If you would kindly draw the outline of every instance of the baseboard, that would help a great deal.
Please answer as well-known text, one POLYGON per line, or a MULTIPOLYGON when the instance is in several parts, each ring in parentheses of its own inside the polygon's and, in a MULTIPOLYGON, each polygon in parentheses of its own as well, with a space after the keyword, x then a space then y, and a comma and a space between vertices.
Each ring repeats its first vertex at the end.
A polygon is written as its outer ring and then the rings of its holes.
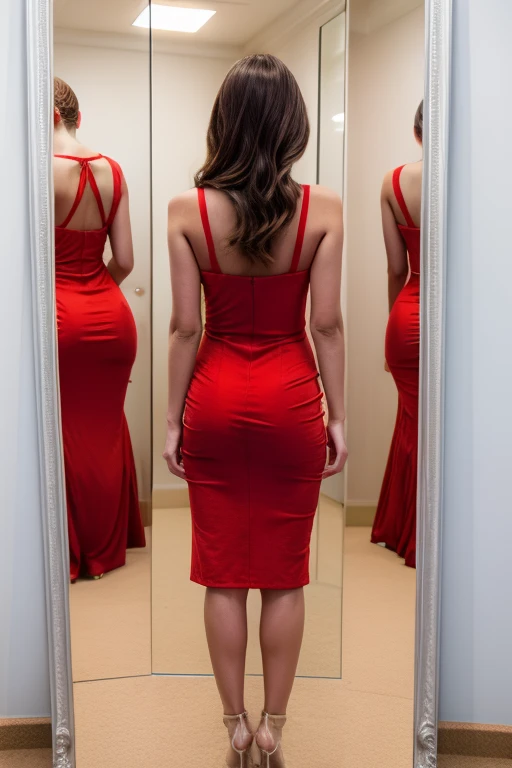
POLYGON ((439 754, 469 756, 474 757, 502 759, 512 759, 512 726, 471 723, 445 722, 440 722, 438 729, 438 750, 439 754))
POLYGON ((367 504, 349 503, 346 505, 345 520, 346 526, 357 527, 372 527, 375 517, 377 506, 376 504, 367 504))
POLYGON ((9 750, 48 748, 52 748, 52 735, 51 722, 49 718, 29 718, 18 719, 2 718, 0 721, 0 751, 9 750))
POLYGON ((189 500, 188 487, 160 487, 156 487, 153 489, 152 500, 153 509, 169 509, 184 508, 189 506, 189 500))

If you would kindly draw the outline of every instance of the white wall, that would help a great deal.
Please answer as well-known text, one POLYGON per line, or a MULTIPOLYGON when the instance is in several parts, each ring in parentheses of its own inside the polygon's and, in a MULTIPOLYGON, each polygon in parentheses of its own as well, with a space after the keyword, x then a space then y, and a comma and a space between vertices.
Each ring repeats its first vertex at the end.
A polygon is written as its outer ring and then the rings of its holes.
POLYGON ((4 288, 0 305, 0 355, 2 362, 0 381, 0 417, 1 431, 0 452, 0 526, 2 533, 2 553, 0 559, 0 717, 21 717, 50 716, 50 703, 41 516, 33 350, 33 328, 29 240, 27 144, 27 109, 25 3, 2 3, 0 7, 0 112, 3 116, 0 126, 0 160, 3 181, 0 187, 0 252, 3 262, 4 288))
POLYGON ((509 129, 512 119, 512 105, 503 86, 504 73, 512 72, 512 8, 507 0, 489 0, 484 4, 454 0, 454 36, 452 102, 450 132, 448 225, 445 431, 440 704, 440 719, 512 725, 512 665, 509 658, 512 633, 511 589, 512 581, 512 511, 510 481, 512 419, 511 306, 512 265, 510 235, 512 148, 509 129))
POLYGON ((215 97, 224 78, 234 59, 154 53, 153 77, 153 265, 154 288, 153 301, 153 382, 154 407, 153 414, 154 436, 154 490, 187 487, 184 482, 170 475, 162 456, 166 431, 167 395, 167 357, 171 299, 169 265, 167 246, 167 205, 172 197, 194 186, 193 176, 203 163, 206 155, 206 132, 215 97))
MULTIPOLYGON (((122 283, 122 289, 134 313, 138 336, 138 350, 127 395, 125 409, 130 429, 139 485, 139 497, 146 502, 151 499, 151 327, 150 285, 151 277, 150 165, 150 102, 149 37, 141 42, 141 50, 128 50, 88 45, 89 35, 74 34, 73 43, 66 43, 66 31, 58 30, 54 47, 54 74, 64 79, 76 92, 82 113, 82 125, 76 138, 93 150, 112 157, 121 165, 128 185, 135 263, 134 272, 122 283), (145 294, 141 298, 133 291, 138 287, 144 288, 145 294)), ((106 258, 111 254, 107 243, 106 258)))
POLYGON ((393 379, 384 370, 384 340, 388 314, 387 283, 387 264, 381 227, 380 190, 385 173, 398 165, 417 160, 422 156, 413 137, 414 114, 423 95, 424 57, 424 8, 420 7, 369 34, 350 34, 349 45, 347 128, 348 138, 346 219, 345 278, 348 283, 347 339, 348 343, 348 383, 347 392, 349 461, 348 466, 347 505, 372 505, 377 503, 396 417, 397 397, 393 379))

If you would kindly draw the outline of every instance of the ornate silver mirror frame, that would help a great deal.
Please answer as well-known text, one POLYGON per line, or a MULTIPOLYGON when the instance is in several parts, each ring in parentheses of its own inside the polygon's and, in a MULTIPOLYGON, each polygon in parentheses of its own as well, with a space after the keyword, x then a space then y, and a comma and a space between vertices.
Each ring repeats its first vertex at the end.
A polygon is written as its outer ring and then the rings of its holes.
MULTIPOLYGON (((451 0, 426 0, 426 74, 424 128, 424 170, 422 235, 421 392, 418 506, 417 621, 415 700, 414 768, 434 768, 437 762, 438 639, 439 631, 443 417, 443 361, 448 133, 451 38, 451 0)), ((52 96, 53 89, 52 0, 25 0, 27 17, 30 203, 36 371, 38 378, 38 421, 44 528, 54 761, 55 768, 75 768, 68 590, 69 575, 65 495, 61 451, 55 312, 53 252, 54 240, 52 164, 53 119, 52 96)))
POLYGON ((423 144, 424 148, 422 226, 420 397, 418 483, 418 529, 417 574, 414 743, 414 768, 435 768, 437 761, 438 696, 441 553, 442 474, 444 425, 444 353, 445 273, 447 230, 447 176, 452 16, 452 0, 425 0, 426 40, 423 144))
POLYGON ((30 230, 34 314, 34 352, 37 387, 37 408, 45 564, 46 593, 53 742, 55 768, 75 768, 74 748, 73 697, 71 666, 69 608, 69 564, 66 504, 62 461, 54 288, 53 145, 53 32, 52 0, 25 0, 26 4, 29 144, 30 230))

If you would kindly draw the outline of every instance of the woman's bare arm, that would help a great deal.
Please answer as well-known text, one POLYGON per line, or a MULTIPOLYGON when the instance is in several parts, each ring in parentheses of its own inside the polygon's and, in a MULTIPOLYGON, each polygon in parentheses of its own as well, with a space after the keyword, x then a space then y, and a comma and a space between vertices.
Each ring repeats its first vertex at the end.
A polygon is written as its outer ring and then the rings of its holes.
POLYGON ((183 224, 187 214, 187 201, 181 196, 171 201, 169 205, 168 232, 168 242, 170 262, 172 295, 172 312, 170 326, 169 351, 169 393, 167 419, 169 424, 181 425, 186 396, 194 368, 197 351, 202 334, 201 301, 201 285, 199 269, 188 240, 183 232, 183 224))
POLYGON ((189 243, 184 233, 184 224, 189 214, 189 207, 186 197, 182 195, 172 200, 169 205, 168 214, 168 241, 171 275, 172 299, 172 312, 170 326, 168 368, 168 405, 167 414, 168 432, 164 456, 167 461, 170 471, 180 477, 185 477, 179 454, 179 443, 181 438, 182 422, 185 400, 195 364, 196 357, 202 333, 200 272, 189 243))
POLYGON ((398 227, 390 200, 393 194, 392 179, 392 173, 388 173, 384 179, 381 194, 381 207, 383 232, 388 264, 388 299, 390 311, 407 280, 409 269, 406 246, 398 227))
POLYGON ((109 236, 112 252, 112 257, 108 263, 107 268, 115 282, 120 285, 125 278, 132 272, 134 264, 134 257, 132 237, 129 207, 129 200, 128 189, 124 177, 122 178, 121 197, 120 202, 113 222, 109 231, 109 236))
POLYGON ((341 309, 341 283, 343 236, 343 212, 340 197, 323 189, 321 193, 325 198, 322 205, 326 216, 326 232, 317 250, 311 270, 311 305, 310 328, 316 352, 322 383, 327 401, 329 443, 331 458, 323 476, 326 477, 342 470, 347 457, 344 433, 345 410, 344 393, 345 365, 345 349, 343 319, 341 309))
POLYGON ((327 230, 317 250, 311 270, 311 305, 310 328, 316 351, 323 386, 325 391, 330 421, 345 421, 344 392, 344 369, 345 365, 344 332, 341 308, 341 280, 343 237, 343 216, 341 199, 331 192, 325 199, 324 208, 327 218, 327 230))

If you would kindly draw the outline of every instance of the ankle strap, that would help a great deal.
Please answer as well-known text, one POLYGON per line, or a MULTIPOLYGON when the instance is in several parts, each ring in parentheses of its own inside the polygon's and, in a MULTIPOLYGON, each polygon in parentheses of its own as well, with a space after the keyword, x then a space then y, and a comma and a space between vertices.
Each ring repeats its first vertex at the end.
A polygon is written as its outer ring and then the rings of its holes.
POLYGON ((269 719, 276 722, 276 725, 280 725, 277 721, 282 721, 283 726, 286 721, 287 717, 288 716, 281 714, 271 714, 263 710, 262 713, 262 717, 266 722, 269 719))
POLYGON ((228 715, 224 714, 223 716, 224 720, 229 721, 239 720, 240 721, 247 718, 248 716, 248 711, 241 712, 243 713, 232 715, 228 715))

